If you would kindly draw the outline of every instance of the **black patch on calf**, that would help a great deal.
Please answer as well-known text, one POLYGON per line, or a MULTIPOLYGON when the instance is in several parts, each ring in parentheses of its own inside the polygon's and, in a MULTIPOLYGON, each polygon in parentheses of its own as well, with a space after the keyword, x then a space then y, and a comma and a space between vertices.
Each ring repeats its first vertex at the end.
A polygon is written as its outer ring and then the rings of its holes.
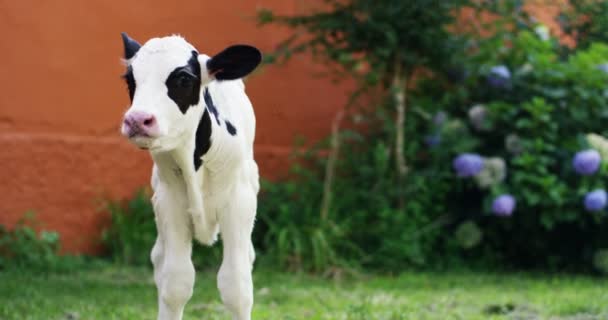
POLYGON ((209 149, 211 145, 211 121, 208 110, 205 110, 203 115, 200 120, 195 134, 195 148, 193 158, 194 156, 194 164, 195 170, 198 170, 202 164, 202 160, 201 158, 209 149))
POLYGON ((166 85, 168 89, 168 95, 178 106, 181 112, 185 114, 190 106, 198 105, 200 98, 200 91, 201 79, 200 81, 201 73, 200 66, 198 62, 198 54, 196 51, 192 51, 192 55, 185 66, 179 67, 173 70, 166 80, 166 85))
POLYGON ((226 127, 226 128, 230 135, 235 136, 237 132, 236 128, 233 125, 230 121, 226 120, 225 119, 226 127))
POLYGON ((218 125, 220 125, 219 114, 219 113, 210 95, 209 90, 208 88, 205 88, 204 95, 204 100, 207 107, 214 116, 218 125))
POLYGON ((125 81, 127 85, 131 102, 133 101, 134 93, 135 93, 136 85, 133 73, 132 67, 128 65, 127 70, 127 71, 122 77, 125 81))

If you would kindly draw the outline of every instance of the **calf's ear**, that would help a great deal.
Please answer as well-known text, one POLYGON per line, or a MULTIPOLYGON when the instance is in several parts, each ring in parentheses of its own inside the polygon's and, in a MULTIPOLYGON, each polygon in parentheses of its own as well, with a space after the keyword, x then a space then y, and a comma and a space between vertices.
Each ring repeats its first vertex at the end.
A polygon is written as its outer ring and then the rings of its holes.
POLYGON ((223 50, 206 61, 207 70, 210 78, 218 80, 232 80, 242 78, 254 70, 258 66, 261 61, 262 56, 260 51, 255 47, 247 45, 233 45, 223 50))
POLYGON ((121 34, 123 42, 125 59, 128 60, 132 58, 137 52, 140 49, 141 45, 136 41, 132 39, 124 32, 121 33, 121 34))

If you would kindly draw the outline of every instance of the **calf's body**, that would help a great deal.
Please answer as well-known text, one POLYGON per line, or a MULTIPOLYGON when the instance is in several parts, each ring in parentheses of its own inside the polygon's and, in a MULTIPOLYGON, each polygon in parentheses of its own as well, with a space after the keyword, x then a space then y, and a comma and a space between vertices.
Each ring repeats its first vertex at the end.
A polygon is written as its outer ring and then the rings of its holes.
POLYGON ((142 47, 123 33, 127 71, 125 76, 133 103, 125 115, 122 131, 138 147, 149 150, 154 162, 151 183, 154 193, 152 200, 158 233, 151 255, 158 294, 159 320, 180 320, 186 304, 192 294, 195 272, 191 259, 193 237, 204 244, 211 245, 220 233, 223 241, 223 260, 217 276, 217 284, 222 300, 234 319, 241 320, 250 318, 253 301, 252 266, 255 256, 251 236, 255 217, 259 187, 258 168, 253 156, 253 144, 255 132, 255 118, 252 106, 244 90, 244 84, 239 78, 253 70, 260 60, 258 49, 246 46, 234 46, 212 57, 200 54, 181 37, 153 38, 142 47))

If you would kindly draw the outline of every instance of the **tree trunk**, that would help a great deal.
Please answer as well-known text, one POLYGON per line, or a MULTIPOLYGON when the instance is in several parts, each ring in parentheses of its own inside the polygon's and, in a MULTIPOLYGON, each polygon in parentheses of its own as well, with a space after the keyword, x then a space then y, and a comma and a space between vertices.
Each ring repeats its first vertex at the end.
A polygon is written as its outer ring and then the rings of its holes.
POLYGON ((332 131, 330 143, 330 148, 328 158, 325 169, 324 186, 323 190, 322 203, 320 214, 321 221, 326 221, 327 217, 328 217, 331 204, 333 179, 335 172, 336 161, 339 155, 340 143, 340 126, 346 110, 342 109, 336 114, 332 124, 332 131))
POLYGON ((403 187, 405 176, 407 175, 408 169, 404 154, 404 127, 406 119, 407 105, 406 106, 407 90, 407 78, 405 70, 402 70, 400 64, 396 62, 393 78, 392 89, 393 97, 395 101, 396 113, 395 128, 396 126, 395 135, 395 153, 396 167, 398 175, 398 187, 401 194, 399 198, 399 205, 400 209, 403 209, 405 205, 405 200, 403 194, 403 187))

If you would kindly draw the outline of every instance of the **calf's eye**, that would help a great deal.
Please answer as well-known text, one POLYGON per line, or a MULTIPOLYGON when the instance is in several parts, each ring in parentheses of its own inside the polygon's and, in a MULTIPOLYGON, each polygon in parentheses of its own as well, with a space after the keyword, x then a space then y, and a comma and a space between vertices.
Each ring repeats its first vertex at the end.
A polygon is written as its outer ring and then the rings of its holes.
POLYGON ((200 79, 200 68, 195 68, 199 65, 196 59, 199 56, 193 54, 192 63, 190 60, 188 65, 174 69, 169 75, 165 82, 167 89, 167 94, 177 105, 182 113, 185 114, 190 106, 194 106, 198 104, 199 100, 201 80, 200 79))
POLYGON ((193 83, 193 78, 191 75, 187 74, 183 73, 185 74, 180 75, 177 82, 177 86, 183 88, 188 88, 192 87, 193 83))

